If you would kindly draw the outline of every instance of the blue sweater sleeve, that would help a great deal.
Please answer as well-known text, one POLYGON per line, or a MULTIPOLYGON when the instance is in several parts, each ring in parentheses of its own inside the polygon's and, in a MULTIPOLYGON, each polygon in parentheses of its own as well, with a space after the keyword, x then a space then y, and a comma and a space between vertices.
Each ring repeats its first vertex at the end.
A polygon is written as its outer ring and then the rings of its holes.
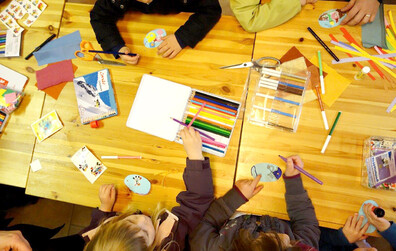
POLYGON ((393 249, 396 249, 396 225, 391 222, 391 226, 386 230, 382 232, 379 232, 383 238, 385 238, 391 245, 393 249))

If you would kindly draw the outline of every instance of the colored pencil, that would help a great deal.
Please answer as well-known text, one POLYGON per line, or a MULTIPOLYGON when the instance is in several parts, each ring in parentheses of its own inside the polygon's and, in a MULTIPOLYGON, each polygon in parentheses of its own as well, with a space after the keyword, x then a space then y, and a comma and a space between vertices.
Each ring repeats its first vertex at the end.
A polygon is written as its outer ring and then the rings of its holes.
MULTIPOLYGON (((232 115, 236 115, 236 112, 234 111, 230 111, 223 109, 219 108, 219 107, 207 104, 206 107, 218 111, 228 114, 232 115)), ((201 105, 204 103, 202 102, 201 102, 195 99, 192 99, 191 102, 194 104, 201 105)))
MULTIPOLYGON (((196 119, 192 125, 197 128, 222 136, 229 138, 231 132, 227 131, 228 130, 221 129, 213 125, 197 120, 196 119)), ((191 121, 189 120, 191 119, 187 118, 186 121, 188 123, 191 121)), ((215 140, 213 137, 212 140, 215 140)))
MULTIPOLYGON (((294 168, 301 172, 302 173, 316 182, 321 185, 323 185, 323 182, 302 168, 295 164, 294 163, 294 168)), ((277 155, 286 163, 287 163, 287 159, 284 157, 280 155, 277 155)))
POLYGON ((301 86, 285 82, 273 79, 262 77, 261 79, 260 77, 260 82, 265 82, 269 83, 278 84, 284 85, 288 87, 292 87, 298 89, 304 90, 304 86, 301 86))
POLYGON ((322 103, 321 95, 319 91, 319 87, 317 86, 315 86, 316 92, 317 92, 318 100, 320 106, 322 117, 326 131, 327 130, 329 129, 326 115, 324 108, 323 101, 322 103))
POLYGON ((295 105, 300 105, 300 103, 286 99, 281 98, 277 97, 264 94, 258 93, 255 94, 258 96, 263 97, 271 99, 276 100, 287 103, 295 105))
POLYGON ((224 151, 214 147, 209 146, 205 144, 202 144, 202 147, 210 149, 221 153, 224 153, 224 151))
POLYGON ((211 140, 206 138, 202 138, 202 142, 205 143, 210 144, 221 148, 225 148, 228 146, 225 144, 220 142, 214 141, 211 140))
POLYGON ((331 138, 336 125, 337 125, 339 118, 341 114, 341 111, 339 111, 335 120, 330 131, 322 148, 321 153, 323 154, 325 151, 329 143, 331 138))
MULTIPOLYGON (((225 124, 222 123, 217 121, 205 118, 201 118, 203 117, 199 118, 196 120, 200 121, 210 124, 217 127, 221 129, 227 130, 231 132, 232 130, 232 126, 225 124)), ((187 117, 188 119, 192 119, 192 115, 188 114, 187 117)))
POLYGON ((320 83, 322 94, 325 94, 325 88, 323 75, 322 64, 321 54, 320 50, 316 53, 318 53, 318 61, 319 67, 320 79, 320 83))
POLYGON ((142 159, 142 156, 101 156, 102 159, 142 159))
POLYGON ((289 88, 285 86, 281 85, 273 86, 275 85, 263 83, 259 83, 260 88, 261 87, 268 88, 274 90, 278 90, 283 91, 285 92, 294 94, 299 95, 301 96, 303 91, 298 89, 293 88, 289 88))
POLYGON ((339 61, 339 59, 331 50, 320 38, 310 27, 307 28, 308 30, 314 37, 324 48, 336 61, 339 61))
POLYGON ((196 91, 194 96, 195 98, 206 99, 206 101, 216 104, 226 107, 228 107, 233 110, 238 110, 239 106, 239 104, 226 100, 222 99, 212 96, 196 91))
MULTIPOLYGON (((227 124, 232 126, 233 125, 235 121, 233 120, 227 119, 214 115, 204 112, 200 112, 199 116, 215 120, 216 121, 223 122, 221 123, 227 124)), ((189 107, 189 112, 193 114, 196 112, 196 109, 190 108, 189 107)))
MULTIPOLYGON (((214 141, 216 140, 212 137, 198 130, 197 130, 201 135, 206 137, 214 141)), ((186 127, 188 126, 187 124, 183 123, 184 122, 178 120, 174 118, 171 118, 172 120, 186 127)))
POLYGON ((188 125, 188 127, 190 127, 197 117, 202 110, 206 104, 207 103, 203 103, 200 108, 196 113, 188 125))
MULTIPOLYGON (((207 108, 203 109, 204 112, 212 114, 223 118, 228 119, 235 118, 235 116, 227 114, 222 113, 212 109, 205 109, 207 108)), ((198 106, 192 103, 190 109, 195 109, 197 110, 201 107, 199 106, 198 106)))

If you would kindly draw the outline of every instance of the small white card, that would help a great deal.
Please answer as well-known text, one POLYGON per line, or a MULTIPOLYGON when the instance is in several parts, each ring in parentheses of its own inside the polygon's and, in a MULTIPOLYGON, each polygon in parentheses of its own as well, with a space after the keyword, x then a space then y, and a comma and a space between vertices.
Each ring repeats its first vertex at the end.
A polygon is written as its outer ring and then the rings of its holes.
POLYGON ((93 184, 99 177, 107 168, 103 165, 103 163, 96 158, 88 149, 86 146, 85 146, 80 149, 72 156, 71 160, 76 167, 80 170, 89 181, 93 184))
POLYGON ((41 163, 40 163, 39 159, 37 159, 30 164, 31 168, 32 171, 35 172, 41 169, 42 169, 41 163))

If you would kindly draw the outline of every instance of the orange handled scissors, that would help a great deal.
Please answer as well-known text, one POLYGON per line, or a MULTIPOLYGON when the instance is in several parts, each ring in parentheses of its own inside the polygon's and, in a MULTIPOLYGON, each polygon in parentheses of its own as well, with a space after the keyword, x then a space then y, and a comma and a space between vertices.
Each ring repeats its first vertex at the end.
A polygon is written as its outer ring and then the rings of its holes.
POLYGON ((96 61, 101 64, 114 65, 122 66, 126 66, 126 64, 114 61, 108 60, 103 60, 98 54, 90 52, 88 51, 94 50, 94 49, 91 43, 88 41, 83 40, 80 44, 80 50, 78 51, 76 51, 74 55, 78 58, 87 61, 96 61))

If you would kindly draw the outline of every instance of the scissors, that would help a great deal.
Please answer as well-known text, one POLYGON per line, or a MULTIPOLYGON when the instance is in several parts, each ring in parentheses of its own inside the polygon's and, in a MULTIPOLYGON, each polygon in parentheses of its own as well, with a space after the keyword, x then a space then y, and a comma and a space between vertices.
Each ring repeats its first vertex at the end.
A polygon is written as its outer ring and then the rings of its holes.
POLYGON ((277 68, 281 63, 279 59, 272 57, 262 57, 257 60, 253 60, 250 62, 245 62, 243 63, 226 66, 220 67, 220 69, 228 69, 247 68, 251 67, 255 70, 259 72, 261 72, 261 69, 264 68, 277 68))
POLYGON ((80 51, 76 51, 74 55, 78 58, 79 58, 86 61, 96 61, 100 64, 114 65, 119 66, 126 66, 126 64, 114 61, 108 60, 103 60, 98 54, 90 52, 89 51, 94 49, 91 43, 87 41, 83 40, 80 44, 80 51))

